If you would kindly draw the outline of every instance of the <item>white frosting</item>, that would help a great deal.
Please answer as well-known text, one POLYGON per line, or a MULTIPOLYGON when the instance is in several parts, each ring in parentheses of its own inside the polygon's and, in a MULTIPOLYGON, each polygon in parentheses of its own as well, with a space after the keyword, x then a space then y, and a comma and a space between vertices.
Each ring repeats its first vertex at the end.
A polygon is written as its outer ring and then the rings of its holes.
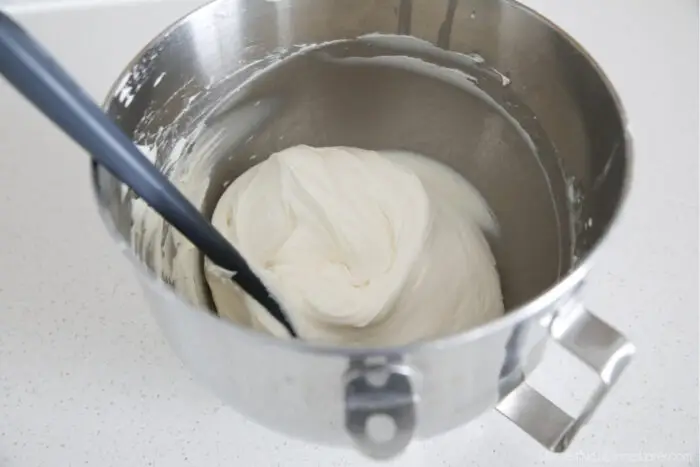
MULTIPOLYGON (((459 332, 501 316, 504 310, 496 264, 482 231, 495 231, 495 222, 484 200, 469 183, 448 167, 418 155, 398 152, 377 152, 345 147, 321 148, 297 146, 282 151, 250 169, 229 186, 218 203, 211 221, 240 251, 285 308, 301 338, 329 343, 373 345, 397 345, 459 332)), ((254 301, 243 295, 231 281, 230 276, 205 259, 205 274, 219 315, 281 337, 287 332, 254 301)))
MULTIPOLYGON (((496 224, 484 200, 472 186, 452 170, 432 160, 404 152, 375 152, 349 148, 312 148, 300 146, 277 153, 233 181, 216 206, 212 222, 236 245, 284 306, 303 339, 332 343, 366 345, 395 345, 457 333, 499 317, 504 312, 499 280, 484 232, 496 230, 496 224)), ((230 275, 204 259, 199 251, 139 199, 132 202, 132 242, 135 249, 159 277, 171 284, 180 296, 197 306, 208 307, 210 291, 220 315, 243 325, 284 337, 287 332, 231 281, 230 275)), ((324 47, 344 40, 294 47, 249 64, 237 72, 247 75, 239 89, 295 56, 311 52, 335 65, 372 65, 393 67, 428 76, 476 95, 514 125, 535 152, 533 141, 503 107, 477 86, 477 79, 460 69, 444 68, 409 55, 438 56, 469 69, 486 69, 482 58, 444 51, 427 42, 412 37, 371 34, 357 39, 406 56, 336 57, 322 53, 324 47)), ((202 209, 213 169, 226 148, 237 147, 229 138, 243 140, 275 110, 264 100, 238 111, 239 118, 211 130, 208 121, 194 136, 177 141, 170 153, 161 155, 160 168, 198 208, 202 209), (196 142, 183 158, 187 140, 196 142)), ((173 134, 163 128, 157 133, 155 147, 168 147, 164 138, 173 134)))

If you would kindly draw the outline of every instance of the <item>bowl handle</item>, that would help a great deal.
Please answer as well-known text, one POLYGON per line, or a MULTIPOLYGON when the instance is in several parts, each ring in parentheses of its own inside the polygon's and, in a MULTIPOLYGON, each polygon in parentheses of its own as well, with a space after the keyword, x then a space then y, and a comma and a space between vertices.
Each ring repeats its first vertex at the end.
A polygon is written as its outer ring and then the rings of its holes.
POLYGON ((391 458, 403 451, 413 438, 416 422, 415 407, 418 399, 412 384, 413 372, 409 367, 401 363, 400 357, 393 358, 383 357, 378 362, 376 357, 353 358, 345 375, 345 428, 360 451, 369 457, 378 460, 383 460, 391 458))
POLYGON ((496 406, 498 410, 546 448, 555 452, 562 452, 567 448, 578 431, 589 419, 629 363, 635 351, 635 347, 619 332, 595 316, 577 301, 572 301, 551 323, 549 329, 552 339, 579 359, 594 371, 599 377, 599 384, 578 416, 572 417, 525 382, 521 383, 496 406))

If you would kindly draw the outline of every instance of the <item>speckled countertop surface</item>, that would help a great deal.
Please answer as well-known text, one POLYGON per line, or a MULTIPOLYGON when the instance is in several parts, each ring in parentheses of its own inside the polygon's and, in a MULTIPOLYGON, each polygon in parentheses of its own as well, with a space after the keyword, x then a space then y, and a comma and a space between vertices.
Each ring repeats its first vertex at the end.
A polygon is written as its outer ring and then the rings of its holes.
MULTIPOLYGON (((115 248, 98 219, 89 184, 86 157, 0 81, 0 461, 2 467, 93 465, 105 466, 360 466, 368 462, 352 452, 314 446, 274 434, 242 418, 193 381, 162 339, 125 260, 115 248)), ((415 466, 640 465, 658 466, 697 465, 698 428, 698 5, 692 1, 613 0, 581 1, 532 0, 527 1, 571 33, 599 61, 619 91, 630 117, 636 150, 635 180, 629 208, 587 287, 587 303, 606 320, 621 329, 638 347, 638 357, 566 455, 550 455, 496 413, 487 413, 469 425, 431 441, 415 444, 403 457, 387 465, 415 466)), ((183 0, 167 2, 131 2, 113 6, 17 10, 23 23, 45 41, 94 96, 100 99, 126 62, 162 28, 200 2, 183 0)), ((565 358, 553 352, 535 381, 557 399, 577 401, 582 384, 565 358)))

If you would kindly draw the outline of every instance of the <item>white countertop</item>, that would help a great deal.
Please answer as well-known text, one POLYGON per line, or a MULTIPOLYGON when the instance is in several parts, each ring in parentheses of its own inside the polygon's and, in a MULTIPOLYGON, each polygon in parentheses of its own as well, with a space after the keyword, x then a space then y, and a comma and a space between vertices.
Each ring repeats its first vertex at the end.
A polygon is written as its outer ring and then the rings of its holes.
MULTIPOLYGON (((314 446, 277 435, 248 421, 218 401, 191 378, 162 339, 126 261, 112 244, 97 214, 89 183, 87 157, 0 81, 0 409, 0 467, 91 465, 102 466, 360 466, 368 461, 349 451, 314 446)), ((414 444, 404 456, 386 465, 417 466, 641 465, 658 466, 698 465, 698 4, 692 0, 661 2, 650 0, 567 1, 534 0, 527 1, 572 34, 601 64, 620 93, 631 122, 637 156, 630 205, 586 291, 587 303, 598 315, 623 331, 637 345, 638 354, 620 382, 565 455, 551 455, 494 411, 436 440, 414 444)), ((36 7, 14 9, 21 21, 46 44, 99 100, 125 64, 157 32, 200 2, 181 0, 72 8, 68 2, 51 12, 36 7)), ((554 352, 546 362, 546 371, 537 381, 557 397, 575 400, 580 384, 566 359, 554 352)))

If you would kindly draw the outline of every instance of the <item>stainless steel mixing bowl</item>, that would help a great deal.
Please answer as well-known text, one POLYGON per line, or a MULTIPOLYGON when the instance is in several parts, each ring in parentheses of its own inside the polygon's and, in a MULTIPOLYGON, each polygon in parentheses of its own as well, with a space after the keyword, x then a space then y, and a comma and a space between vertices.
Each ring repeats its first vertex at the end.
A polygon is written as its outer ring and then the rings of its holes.
POLYGON ((211 310, 191 306, 160 279, 130 245, 131 196, 123 196, 120 184, 103 169, 94 167, 95 187, 102 215, 116 241, 126 248, 166 337, 191 371, 240 412, 270 428, 315 442, 353 445, 369 456, 386 459, 402 451, 412 439, 430 437, 467 422, 494 406, 550 450, 562 451, 591 415, 629 361, 635 349, 619 333, 587 311, 579 299, 580 288, 609 229, 615 223, 629 183, 631 148, 620 103, 600 69, 570 37, 540 16, 514 2, 484 0, 218 0, 186 16, 149 44, 124 71, 106 102, 106 110, 135 141, 157 149, 156 164, 171 176, 173 168, 166 155, 178 149, 182 161, 205 145, 211 156, 211 186, 198 204, 209 214, 224 186, 250 166, 274 151, 299 143, 410 150, 445 162, 469 179, 487 199, 500 224, 500 234, 490 239, 498 263, 508 314, 496 321, 460 335, 394 348, 343 348, 278 340, 217 318, 211 310), (529 386, 525 378, 540 361, 546 341, 556 341, 599 374, 600 382, 581 415, 569 416, 529 386))

